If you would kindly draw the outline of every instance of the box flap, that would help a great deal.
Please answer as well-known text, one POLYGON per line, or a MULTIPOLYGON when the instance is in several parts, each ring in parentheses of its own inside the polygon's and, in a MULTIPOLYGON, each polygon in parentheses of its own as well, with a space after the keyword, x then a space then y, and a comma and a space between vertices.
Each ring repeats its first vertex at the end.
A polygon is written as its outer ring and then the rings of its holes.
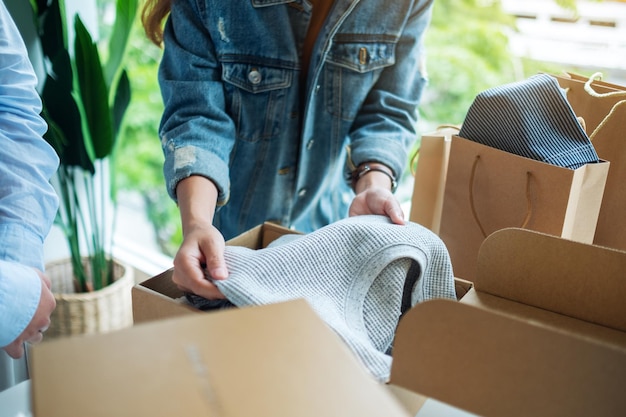
POLYGON ((226 244, 232 246, 240 246, 255 249, 267 247, 271 242, 285 234, 299 234, 301 233, 279 225, 268 222, 263 224, 255 227, 227 241, 226 244))
POLYGON ((491 311, 449 300, 431 300, 417 305, 401 319, 394 344, 391 383, 483 416, 571 416, 621 415, 626 407, 626 397, 623 390, 626 385, 626 356, 623 351, 586 339, 578 338, 491 311))
POLYGON ((599 246, 581 243, 525 229, 510 228, 500 230, 488 236, 481 246, 478 256, 477 274, 474 285, 476 292, 489 294, 626 332, 626 252, 599 246))
POLYGON ((55 340, 35 346, 32 352, 32 392, 34 415, 54 417, 81 416, 217 416, 245 417, 252 416, 282 417, 307 416, 410 416, 385 387, 372 378, 333 331, 324 324, 304 300, 296 300, 291 302, 205 314, 197 314, 148 323, 108 334, 55 340))
POLYGON ((199 312, 196 308, 178 301, 183 295, 183 291, 178 288, 171 278, 173 267, 160 274, 133 286, 131 291, 132 295, 132 301, 133 317, 134 323, 139 323, 151 320, 157 320, 170 317, 186 315, 195 312, 199 312))

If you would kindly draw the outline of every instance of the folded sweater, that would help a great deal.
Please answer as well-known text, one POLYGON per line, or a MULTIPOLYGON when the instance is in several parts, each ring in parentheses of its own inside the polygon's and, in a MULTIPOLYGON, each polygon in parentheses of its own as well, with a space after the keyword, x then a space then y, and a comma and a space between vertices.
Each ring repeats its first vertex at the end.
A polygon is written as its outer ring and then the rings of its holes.
MULTIPOLYGON (((238 307, 275 303, 303 297, 318 314, 344 341, 371 373, 380 381, 386 381, 389 376, 391 361, 390 355, 396 327, 403 312, 419 302, 435 298, 455 298, 453 272, 445 244, 431 231, 415 223, 400 225, 392 224, 387 217, 371 215, 353 217, 339 221, 305 235, 287 235, 265 249, 254 250, 243 247, 226 246, 225 256, 230 278, 214 282, 231 303, 238 307)), ((201 308, 204 299, 191 297, 191 303, 201 308)))

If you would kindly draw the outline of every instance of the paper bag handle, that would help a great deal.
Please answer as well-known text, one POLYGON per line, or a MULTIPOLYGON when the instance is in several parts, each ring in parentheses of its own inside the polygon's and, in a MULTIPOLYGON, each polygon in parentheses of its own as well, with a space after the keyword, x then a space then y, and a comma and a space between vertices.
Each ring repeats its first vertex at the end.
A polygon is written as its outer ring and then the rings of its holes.
MULTIPOLYGON (((604 93, 599 93, 593 89, 592 82, 597 80, 601 80, 602 76, 602 72, 597 72, 591 75, 584 85, 584 89, 590 96, 598 98, 613 97, 626 97, 626 91, 615 91, 604 93)), ((612 115, 616 112, 618 107, 626 105, 626 99, 617 102, 613 106, 609 112, 598 125, 590 135, 589 137, 592 141, 596 134, 608 121, 612 115)))
MULTIPOLYGON (((469 183, 469 197, 472 214, 476 222, 479 227, 484 238, 486 238, 487 234, 479 218, 474 201, 474 180, 477 166, 480 159, 480 155, 476 155, 475 159, 472 166, 469 183)), ((530 181, 532 175, 530 171, 526 171, 526 188, 527 210, 526 215, 520 227, 521 228, 525 228, 530 220, 532 213, 532 203, 530 181)))

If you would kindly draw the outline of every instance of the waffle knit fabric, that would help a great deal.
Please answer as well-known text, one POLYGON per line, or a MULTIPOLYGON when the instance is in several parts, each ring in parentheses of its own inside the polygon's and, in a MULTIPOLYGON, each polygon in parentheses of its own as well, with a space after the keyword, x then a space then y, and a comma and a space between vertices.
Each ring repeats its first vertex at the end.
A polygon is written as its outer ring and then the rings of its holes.
POLYGON ((455 299, 454 280, 449 255, 443 242, 431 231, 415 223, 393 225, 386 217, 373 215, 353 217, 336 222, 306 235, 286 238, 284 243, 257 250, 234 246, 226 247, 225 256, 230 278, 215 283, 228 300, 238 307, 275 303, 303 297, 318 314, 343 340, 376 379, 387 382, 390 373, 392 344, 398 320, 404 311, 419 302, 436 298, 455 299))

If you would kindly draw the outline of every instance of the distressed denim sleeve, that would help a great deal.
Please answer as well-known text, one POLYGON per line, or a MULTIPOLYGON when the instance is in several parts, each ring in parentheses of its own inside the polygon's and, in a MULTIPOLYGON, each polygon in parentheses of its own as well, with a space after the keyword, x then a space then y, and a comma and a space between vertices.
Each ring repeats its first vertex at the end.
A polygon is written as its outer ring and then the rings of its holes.
POLYGON ((417 132, 418 107, 422 92, 427 82, 423 36, 429 24, 432 11, 432 2, 428 0, 416 0, 405 27, 396 46, 394 65, 385 68, 374 87, 370 92, 355 120, 351 134, 351 154, 352 162, 357 165, 363 162, 374 160, 381 162, 390 167, 399 178, 408 162, 408 149, 416 138, 417 132))
POLYGON ((173 2, 170 16, 166 24, 164 35, 164 52, 159 71, 159 80, 165 108, 160 127, 161 142, 165 158, 164 173, 167 189, 171 197, 176 201, 176 187, 179 181, 191 175, 205 176, 214 182, 218 189, 218 204, 223 204, 229 199, 229 178, 228 159, 235 140, 235 131, 233 122, 226 112, 222 80, 221 67, 215 55, 211 36, 203 24, 202 17, 204 11, 197 8, 194 2, 187 0, 173 2))

